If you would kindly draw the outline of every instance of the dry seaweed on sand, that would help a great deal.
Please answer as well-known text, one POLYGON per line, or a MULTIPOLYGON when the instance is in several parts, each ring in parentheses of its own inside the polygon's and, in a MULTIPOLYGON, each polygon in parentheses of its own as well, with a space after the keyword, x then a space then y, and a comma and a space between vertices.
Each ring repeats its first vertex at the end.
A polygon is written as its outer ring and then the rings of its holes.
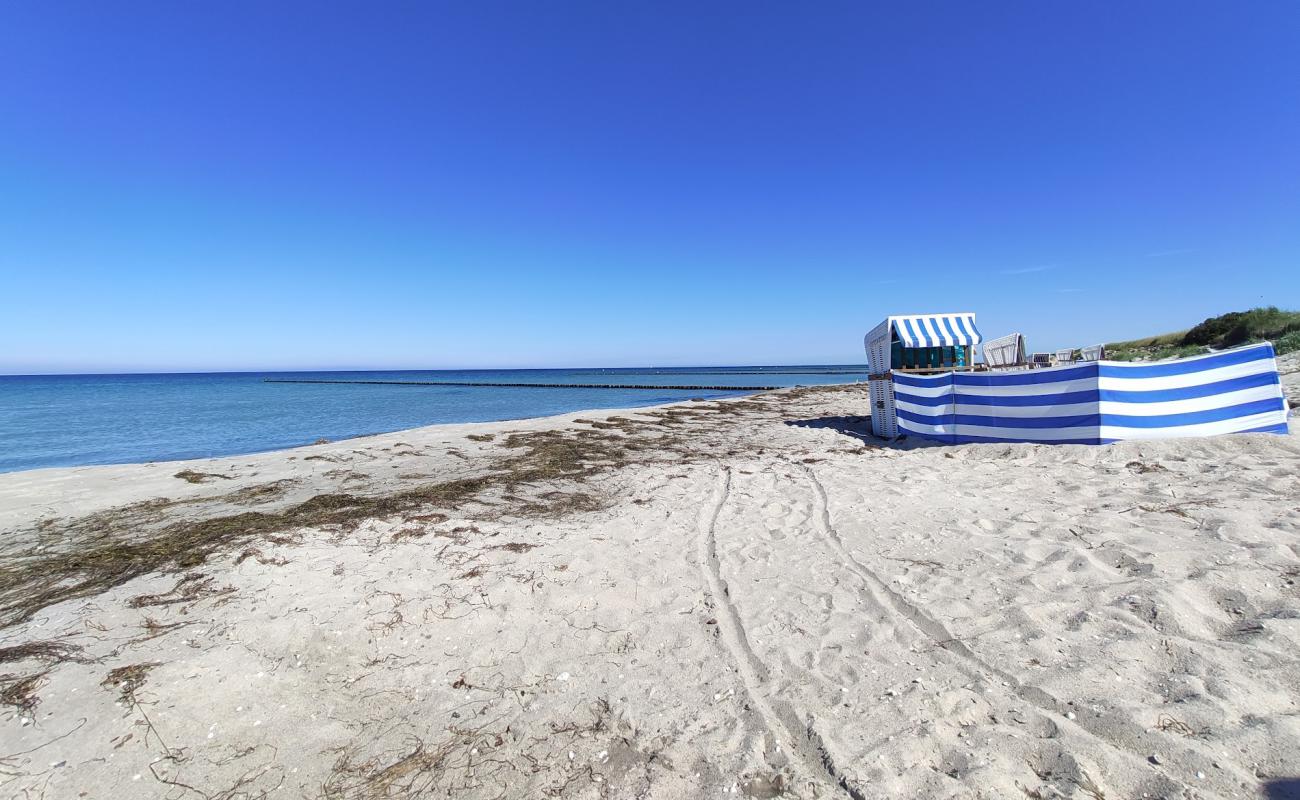
POLYGON ((234 561, 238 565, 251 558, 261 565, 280 566, 288 565, 289 561, 282 557, 267 557, 260 548, 254 547, 246 547, 234 561))
POLYGON ((130 608, 140 608, 192 603, 199 600, 234 593, 233 587, 214 588, 212 585, 215 579, 200 573, 189 573, 181 578, 171 590, 162 593, 140 595, 133 598, 127 603, 130 608))
POLYGON ((540 545, 520 542, 513 542, 505 544, 493 546, 487 549, 498 550, 502 550, 514 553, 525 553, 540 546, 540 545))
POLYGON ((520 451, 504 458, 500 465, 505 486, 509 488, 521 484, 564 479, 581 481, 602 470, 627 463, 630 446, 614 437, 581 437, 569 435, 562 431, 538 431, 540 432, 510 434, 503 443, 508 450, 520 451))
POLYGON ((221 497, 220 499, 233 505, 246 505, 267 503, 282 498, 291 486, 295 485, 297 481, 290 479, 281 479, 275 481, 246 487, 232 492, 221 497))
POLYGON ((193 484, 201 484, 216 479, 231 480, 232 476, 214 473, 199 472, 187 469, 176 473, 173 477, 180 479, 193 484))
MULTIPOLYGON (((526 782, 536 790, 519 795, 551 797, 566 796, 574 785, 598 786, 606 781, 594 765, 576 765, 559 755, 577 739, 606 735, 611 727, 612 713, 608 702, 602 697, 576 719, 550 723, 549 735, 517 737, 508 726, 488 722, 477 727, 450 725, 436 742, 413 736, 387 751, 364 755, 355 747, 336 748, 336 760, 321 789, 326 800, 378 800, 382 798, 455 797, 491 788, 501 789, 498 797, 516 796, 505 789, 526 782)), ((462 677, 452 688, 476 688, 462 677)))
POLYGON ((1158 462, 1154 462, 1150 463, 1139 460, 1135 460, 1126 463, 1125 467, 1139 474, 1143 474, 1155 472, 1168 472, 1168 469, 1158 462))
MULTIPOLYGON (((214 555, 252 547, 260 540, 286 541, 282 536, 289 531, 333 526, 352 527, 366 520, 440 509, 457 509, 491 491, 517 491, 526 486, 561 481, 581 483, 597 473, 629 462, 629 453, 641 446, 616 436, 580 438, 567 432, 512 433, 503 443, 508 452, 486 474, 412 487, 388 494, 368 495, 339 492, 321 494, 279 510, 254 511, 167 523, 162 512, 176 505, 177 501, 155 501, 108 511, 52 527, 45 534, 79 542, 78 547, 42 552, 7 560, 0 568, 0 628, 29 620, 37 611, 60 602, 96 595, 130 580, 156 572, 191 570, 214 555), (143 535, 138 529, 147 525, 163 526, 143 535)), ((529 498, 513 512, 523 516, 554 516, 597 509, 601 504, 592 494, 579 492, 552 492, 529 498)), ((142 596, 135 601, 143 605, 190 602, 212 588, 189 576, 169 593, 142 596)), ((283 484, 267 484, 279 491, 283 484)))
MULTIPOLYGON (((247 553, 250 558, 260 542, 291 543, 312 529, 354 527, 370 519, 402 517, 454 509, 463 513, 470 502, 484 503, 483 515, 549 518, 601 509, 606 501, 597 494, 572 487, 634 461, 665 460, 676 462, 701 456, 716 456, 717 436, 724 435, 732 417, 778 411, 767 399, 747 399, 641 413, 638 418, 614 416, 606 421, 618 430, 573 429, 520 432, 493 436, 502 449, 480 475, 417 485, 381 495, 330 491, 288 506, 190 519, 175 519, 175 510, 183 505, 209 514, 225 505, 248 505, 278 500, 291 484, 285 480, 246 488, 215 498, 159 499, 46 525, 39 533, 43 547, 0 561, 0 629, 26 621, 41 609, 65 601, 96 595, 138 577, 155 573, 191 571, 214 555, 247 553), (662 419, 717 419, 692 430, 662 428, 662 419), (511 507, 487 507, 503 494, 518 497, 511 507)), ((193 601, 195 586, 179 585, 170 593, 136 598, 144 604, 193 601)), ((205 584, 199 595, 215 588, 205 584)))
POLYGON ((1157 722, 1157 729, 1163 732, 1167 732, 1179 734, 1185 736, 1192 736, 1196 735, 1196 731, 1188 724, 1178 719, 1166 714, 1161 714, 1157 722))
MULTIPOLYGON (((132 539, 102 533, 80 548, 12 561, 0 568, 0 627, 25 621, 39 610, 58 602, 95 595, 129 580, 158 571, 193 568, 217 553, 234 549, 261 537, 298 528, 357 523, 363 520, 438 505, 453 507, 492 483, 488 478, 473 478, 428 485, 393 494, 372 497, 338 493, 320 495, 281 511, 249 512, 173 523, 154 533, 132 539)), ((102 513, 99 522, 91 527, 116 534, 118 527, 102 513)), ((189 599, 182 595, 175 599, 181 603, 189 599)))
POLYGON ((40 704, 40 698, 36 691, 44 680, 46 671, 26 675, 0 674, 0 705, 5 705, 13 707, 23 712, 29 712, 40 704))
POLYGON ((137 690, 143 685, 149 672, 162 664, 158 662, 146 662, 144 663, 123 666, 112 669, 101 683, 105 688, 116 689, 119 693, 119 699, 125 703, 134 703, 137 690))
POLYGON ((29 660, 38 660, 50 663, 59 663, 67 661, 88 661, 80 655, 82 649, 79 645, 45 640, 41 640, 0 648, 0 663, 11 663, 29 660))

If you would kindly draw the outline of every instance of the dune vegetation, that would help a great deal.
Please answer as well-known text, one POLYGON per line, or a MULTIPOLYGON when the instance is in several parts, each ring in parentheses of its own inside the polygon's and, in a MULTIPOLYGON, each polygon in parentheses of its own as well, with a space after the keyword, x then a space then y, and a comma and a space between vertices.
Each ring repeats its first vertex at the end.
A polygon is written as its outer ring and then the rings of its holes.
POLYGON ((1107 357, 1116 360, 1155 360, 1185 357, 1261 341, 1271 341, 1279 354, 1300 350, 1300 311, 1282 310, 1273 306, 1228 313, 1207 319, 1190 329, 1134 340, 1106 344, 1107 357))

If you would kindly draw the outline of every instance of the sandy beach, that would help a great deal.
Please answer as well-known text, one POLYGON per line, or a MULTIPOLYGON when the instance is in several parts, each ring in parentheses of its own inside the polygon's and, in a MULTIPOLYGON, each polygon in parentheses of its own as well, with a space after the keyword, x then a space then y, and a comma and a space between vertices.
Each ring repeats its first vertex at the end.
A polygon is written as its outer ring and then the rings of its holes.
MULTIPOLYGON (((438 426, 284 451, 202 461, 34 471, 0 475, 1 790, 8 797, 907 798, 1250 798, 1300 795, 1300 439, 1257 435, 1097 446, 884 444, 870 438, 863 385, 775 391, 747 398, 512 422, 438 426)), ((1294 358, 1283 363, 1293 404, 1300 375, 1294 358)))
POLYGON ((0 800, 1300 800, 1300 71, 1300 3, 760 3, 504 2, 292 3, 0 3, 0 800))

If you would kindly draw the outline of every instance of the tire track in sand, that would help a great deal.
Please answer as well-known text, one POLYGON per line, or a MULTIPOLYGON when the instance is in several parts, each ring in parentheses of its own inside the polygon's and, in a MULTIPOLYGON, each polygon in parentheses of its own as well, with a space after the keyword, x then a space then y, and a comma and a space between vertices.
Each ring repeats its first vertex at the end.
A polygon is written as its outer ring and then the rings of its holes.
POLYGON ((717 554, 716 537, 717 521, 730 493, 731 474, 729 468, 723 467, 717 479, 712 502, 700 512, 697 542, 699 566, 708 592, 715 600, 720 636, 737 669, 752 707, 758 711, 769 733, 775 738, 785 738, 790 751, 808 772, 840 788, 853 800, 865 800, 865 796, 840 773, 810 718, 802 723, 794 708, 785 701, 769 699, 765 689, 769 676, 766 666, 750 646, 746 631, 730 595, 729 587, 721 572, 721 564, 717 554))
MULTIPOLYGON (((812 516, 820 534, 846 566, 865 582, 866 596, 880 609, 897 613, 941 648, 965 661, 965 667, 954 665, 976 680, 996 679, 1014 695, 1052 717, 1059 726, 1069 726, 1115 751, 1119 755, 1146 764, 1145 752, 1159 744, 1148 738, 1149 731, 1130 720, 1124 723, 1112 719, 1112 726, 1121 731, 1120 735, 1091 724, 1087 717, 1069 714, 1067 705, 1040 687, 1024 683, 1015 676, 987 662, 962 641, 958 639, 940 622, 904 597, 849 551, 831 522, 827 494, 824 487, 812 469, 805 465, 786 461, 805 473, 813 489, 814 505, 812 516), (1135 748, 1132 743, 1145 741, 1145 745, 1135 748)), ((1157 772, 1169 777, 1165 767, 1155 767, 1157 772)), ((1208 760, 1213 754, 1203 749, 1203 754, 1208 760)))
POLYGON ((1017 695, 1050 713, 1063 715, 1059 701, 1041 689, 1023 684, 1013 676, 986 662, 963 642, 956 638, 944 625, 906 598, 877 575, 875 571, 857 559, 848 549, 831 522, 826 491, 814 472, 805 465, 795 464, 807 477, 813 489, 814 507, 811 516, 819 533, 845 565, 865 582, 868 599, 879 609, 899 615, 943 649, 966 660, 974 670, 967 670, 971 677, 986 679, 992 677, 1011 686, 1017 695))

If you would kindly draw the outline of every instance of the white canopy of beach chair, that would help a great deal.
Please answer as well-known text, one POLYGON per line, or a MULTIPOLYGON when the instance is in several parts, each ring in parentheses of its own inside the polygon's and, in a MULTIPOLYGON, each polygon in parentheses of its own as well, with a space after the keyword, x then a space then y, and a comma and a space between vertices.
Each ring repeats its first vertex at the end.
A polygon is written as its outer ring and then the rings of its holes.
POLYGON ((1074 356, 1075 352, 1073 348, 1068 348, 1066 349, 1058 350, 1056 354, 1056 362, 1059 364, 1067 364, 1072 363, 1076 360, 1074 356))

